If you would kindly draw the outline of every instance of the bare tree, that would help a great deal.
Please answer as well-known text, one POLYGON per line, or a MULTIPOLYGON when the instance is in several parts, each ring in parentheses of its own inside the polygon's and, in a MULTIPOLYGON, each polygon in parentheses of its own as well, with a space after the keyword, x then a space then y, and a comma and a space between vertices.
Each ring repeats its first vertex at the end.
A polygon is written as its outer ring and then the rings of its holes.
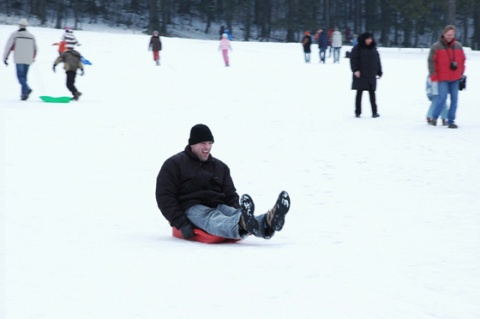
POLYGON ((150 34, 155 30, 159 30, 160 25, 159 20, 158 4, 158 0, 149 0, 149 21, 148 28, 147 32, 150 34))
POLYGON ((64 0, 57 0, 56 3, 56 21, 55 28, 60 29, 64 28, 63 27, 64 13, 64 0))
POLYGON ((451 25, 456 25, 456 0, 448 0, 448 14, 447 23, 451 25))

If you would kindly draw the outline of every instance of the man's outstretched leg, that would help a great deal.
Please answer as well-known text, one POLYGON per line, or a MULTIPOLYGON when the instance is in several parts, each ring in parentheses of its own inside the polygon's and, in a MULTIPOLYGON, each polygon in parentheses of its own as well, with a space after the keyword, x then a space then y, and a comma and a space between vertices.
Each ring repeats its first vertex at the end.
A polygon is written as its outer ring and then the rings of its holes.
POLYGON ((266 213, 260 215, 256 217, 259 224, 259 230, 255 237, 260 237, 266 239, 270 239, 274 236, 275 232, 280 230, 283 228, 285 221, 285 216, 290 208, 290 197, 286 191, 282 191, 279 195, 275 204, 273 208, 266 213))

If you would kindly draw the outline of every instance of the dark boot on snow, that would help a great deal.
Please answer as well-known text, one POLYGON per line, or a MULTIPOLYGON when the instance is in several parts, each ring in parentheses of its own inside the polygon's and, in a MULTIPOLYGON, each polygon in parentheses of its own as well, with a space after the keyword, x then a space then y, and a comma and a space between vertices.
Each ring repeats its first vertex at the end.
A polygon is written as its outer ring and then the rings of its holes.
POLYGON ((256 235, 259 229, 259 225, 254 215, 254 203, 252 199, 248 194, 243 194, 240 199, 240 206, 242 214, 239 221, 239 226, 250 234, 256 235))
POLYGON ((273 208, 267 212, 267 216, 266 217, 268 226, 270 226, 274 231, 279 231, 283 228, 285 221, 285 216, 288 212, 290 208, 290 203, 291 203, 289 195, 286 191, 282 191, 279 195, 277 200, 273 208))

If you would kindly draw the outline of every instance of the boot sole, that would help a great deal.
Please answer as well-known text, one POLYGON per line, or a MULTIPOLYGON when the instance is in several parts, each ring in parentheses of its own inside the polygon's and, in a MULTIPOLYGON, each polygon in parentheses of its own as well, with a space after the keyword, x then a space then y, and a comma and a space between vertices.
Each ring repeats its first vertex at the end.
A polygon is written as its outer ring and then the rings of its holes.
POLYGON ((251 234, 256 235, 259 229, 259 225, 254 215, 254 211, 255 207, 252 199, 249 195, 245 194, 246 195, 242 195, 240 202, 241 209, 246 228, 247 228, 246 231, 251 234))
POLYGON ((291 201, 289 195, 286 191, 282 191, 279 195, 279 196, 275 205, 275 212, 271 222, 271 228, 275 230, 275 231, 279 231, 283 228, 285 221, 285 217, 288 212, 290 208, 291 201))

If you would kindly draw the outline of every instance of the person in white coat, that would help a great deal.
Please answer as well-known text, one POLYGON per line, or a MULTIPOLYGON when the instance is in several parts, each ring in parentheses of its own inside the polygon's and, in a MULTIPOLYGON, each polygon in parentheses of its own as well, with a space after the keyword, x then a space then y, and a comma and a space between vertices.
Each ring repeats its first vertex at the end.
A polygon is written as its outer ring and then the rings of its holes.
POLYGON ((343 41, 341 32, 337 29, 339 28, 335 28, 335 30, 332 34, 332 46, 334 50, 333 53, 334 63, 339 63, 340 61, 340 50, 342 46, 343 41))
POLYGON ((36 43, 35 38, 26 28, 28 24, 27 20, 23 18, 18 22, 19 30, 12 33, 7 42, 3 58, 5 65, 8 65, 8 58, 11 51, 14 51, 14 61, 16 65, 17 78, 21 86, 21 100, 26 101, 32 91, 27 82, 27 76, 29 67, 34 61, 38 50, 36 43))

